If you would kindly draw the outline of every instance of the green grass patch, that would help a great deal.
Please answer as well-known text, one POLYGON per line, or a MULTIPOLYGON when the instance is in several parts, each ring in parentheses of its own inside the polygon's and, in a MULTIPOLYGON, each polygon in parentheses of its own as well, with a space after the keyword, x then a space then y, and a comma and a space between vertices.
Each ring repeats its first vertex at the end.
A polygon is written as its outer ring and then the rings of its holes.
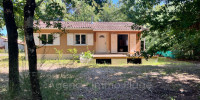
POLYGON ((142 65, 194 65, 192 63, 184 61, 179 61, 175 59, 171 59, 164 57, 159 57, 157 58, 151 58, 146 61, 145 59, 142 59, 142 65))

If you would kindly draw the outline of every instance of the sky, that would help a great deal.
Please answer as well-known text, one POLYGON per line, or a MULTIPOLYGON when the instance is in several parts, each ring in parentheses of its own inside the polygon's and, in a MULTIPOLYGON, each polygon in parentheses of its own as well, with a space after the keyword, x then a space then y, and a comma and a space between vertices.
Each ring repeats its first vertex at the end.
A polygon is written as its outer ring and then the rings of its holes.
POLYGON ((112 0, 114 4, 117 4, 119 0, 112 0))
POLYGON ((7 34, 6 27, 4 27, 2 31, 0 28, 0 33, 3 33, 5 36, 7 34))

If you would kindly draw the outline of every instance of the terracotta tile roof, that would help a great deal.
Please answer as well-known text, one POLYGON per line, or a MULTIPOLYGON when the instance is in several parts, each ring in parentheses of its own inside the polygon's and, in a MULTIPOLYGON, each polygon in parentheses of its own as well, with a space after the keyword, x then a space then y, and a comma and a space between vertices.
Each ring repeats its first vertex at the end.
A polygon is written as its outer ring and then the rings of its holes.
POLYGON ((51 26, 48 27, 46 23, 41 21, 36 24, 36 21, 35 23, 35 27, 42 28, 55 28, 54 26, 58 25, 55 23, 59 23, 63 26, 62 27, 66 28, 75 29, 90 29, 96 31, 126 31, 139 30, 141 31, 145 29, 141 26, 139 26, 131 22, 91 22, 93 23, 89 22, 74 22, 56 21, 53 22, 53 21, 50 22, 51 26))
POLYGON ((132 27, 131 26, 134 24, 130 22, 95 22, 94 25, 94 30, 107 30, 105 31, 112 30, 134 30, 130 28, 132 27))

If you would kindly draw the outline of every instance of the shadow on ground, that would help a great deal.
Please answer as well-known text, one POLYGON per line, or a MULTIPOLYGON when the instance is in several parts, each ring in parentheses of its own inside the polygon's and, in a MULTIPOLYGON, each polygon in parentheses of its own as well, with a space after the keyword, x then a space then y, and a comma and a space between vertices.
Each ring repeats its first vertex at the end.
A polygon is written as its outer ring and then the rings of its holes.
MULTIPOLYGON (((84 66, 75 68, 71 68, 65 67, 53 69, 44 70, 40 69, 40 79, 42 94, 44 99, 53 100, 57 99, 61 100, 68 99, 80 100, 99 99, 105 100, 109 99, 114 100, 127 100, 125 99, 142 100, 174 99, 181 100, 195 100, 200 99, 200 94, 199 96, 200 88, 200 67, 196 65, 185 65, 187 66, 178 65, 148 66, 135 65, 133 66, 126 66, 120 67, 110 66, 92 67, 84 66)), ((21 88, 22 88, 22 94, 23 99, 30 98, 31 92, 29 87, 30 87, 28 76, 28 74, 25 70, 25 72, 21 72, 21 78, 20 80, 22 84, 21 88)), ((0 79, 1 79, 0 83, 2 88, 7 84, 7 77, 6 79, 7 74, 0 74, 0 79)), ((2 91, 0 95, 1 96, 6 92, 2 91)))

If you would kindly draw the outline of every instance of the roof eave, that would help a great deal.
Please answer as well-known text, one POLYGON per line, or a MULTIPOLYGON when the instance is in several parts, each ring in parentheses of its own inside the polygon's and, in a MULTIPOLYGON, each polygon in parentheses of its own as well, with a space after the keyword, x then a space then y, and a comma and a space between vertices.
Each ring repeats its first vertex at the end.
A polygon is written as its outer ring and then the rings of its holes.
MULTIPOLYGON (((104 31, 109 32, 115 32, 113 31, 118 32, 123 32, 121 31, 128 32, 142 32, 142 30, 95 30, 91 28, 66 28, 66 30, 91 30, 95 32, 106 32, 104 31)), ((58 28, 41 28, 38 30, 58 30, 58 28)))
MULTIPOLYGON (((66 30, 94 30, 91 28, 66 28, 66 30)), ((39 30, 43 29, 47 30, 51 29, 49 30, 57 30, 59 28, 40 28, 39 30)))
POLYGON ((142 32, 142 30, 92 30, 96 32, 101 31, 105 31, 109 32, 118 31, 131 32, 142 32))

